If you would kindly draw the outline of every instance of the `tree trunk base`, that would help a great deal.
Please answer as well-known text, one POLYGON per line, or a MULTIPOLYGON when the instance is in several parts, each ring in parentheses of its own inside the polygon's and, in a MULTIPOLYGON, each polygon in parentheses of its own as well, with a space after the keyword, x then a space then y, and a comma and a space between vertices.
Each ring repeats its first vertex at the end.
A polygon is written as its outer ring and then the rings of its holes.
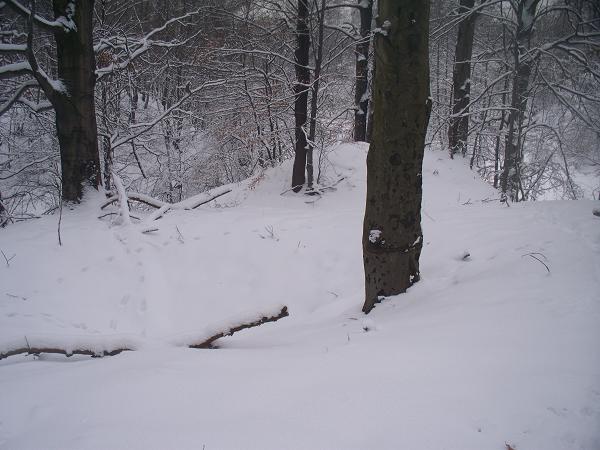
MULTIPOLYGON (((373 309, 376 304, 381 302, 381 297, 387 297, 403 293, 415 283, 419 281, 420 277, 418 265, 418 253, 420 253, 420 249, 399 250, 378 249, 378 251, 373 251, 364 247, 363 251, 366 283, 365 286, 365 301, 362 310, 366 315, 373 309)), ((373 245, 369 242, 368 246, 373 245)))

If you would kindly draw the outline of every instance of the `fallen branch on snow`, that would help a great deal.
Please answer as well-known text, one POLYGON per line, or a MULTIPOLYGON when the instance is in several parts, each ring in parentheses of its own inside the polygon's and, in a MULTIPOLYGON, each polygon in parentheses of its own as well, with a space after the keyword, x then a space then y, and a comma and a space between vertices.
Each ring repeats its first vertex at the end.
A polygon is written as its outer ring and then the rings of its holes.
MULTIPOLYGON (((127 193, 127 197, 129 201, 136 201, 147 205, 156 209, 167 207, 170 209, 178 209, 189 210, 194 209, 232 191, 230 188, 218 189, 218 188, 211 191, 205 192, 176 203, 170 203, 162 201, 140 193, 132 192, 127 193)), ((103 209, 119 200, 118 194, 110 197, 101 205, 101 209, 103 209)))
POLYGON ((38 355, 43 353, 48 354, 61 354, 70 357, 74 355, 83 355, 95 357, 113 356, 126 351, 131 351, 134 349, 124 348, 120 348, 109 351, 106 350, 99 352, 87 349, 74 349, 70 351, 61 348, 29 347, 24 347, 9 351, 5 353, 0 353, 0 360, 8 357, 22 354, 31 355, 38 355))
POLYGON ((198 343, 188 345, 189 348, 204 349, 217 348, 212 344, 217 340, 226 336, 230 336, 239 331, 250 328, 259 326, 269 322, 274 322, 282 318, 289 316, 289 314, 287 306, 283 306, 278 314, 270 316, 266 315, 256 320, 238 325, 230 327, 228 329, 221 331, 198 343))
POLYGON ((112 356, 116 355, 125 351, 135 351, 139 346, 137 342, 130 337, 116 336, 107 337, 97 336, 58 336, 40 335, 38 336, 25 336, 23 340, 19 339, 11 342, 0 345, 0 360, 13 356, 24 354, 25 355, 38 355, 43 353, 50 354, 61 354, 68 357, 75 355, 83 355, 95 357, 112 356))
MULTIPOLYGON (((114 356, 126 351, 136 351, 140 344, 130 339, 125 341, 121 338, 110 342, 110 338, 99 336, 87 337, 83 338, 79 337, 35 337, 32 346, 27 338, 20 342, 2 346, 0 353, 0 360, 13 356, 20 355, 59 354, 69 357, 75 355, 82 355, 94 357, 114 356), (75 341, 68 345, 67 340, 75 341)), ((217 340, 245 329, 256 327, 269 322, 274 322, 289 315, 287 306, 282 306, 278 313, 259 315, 254 316, 258 319, 227 327, 213 334, 197 343, 185 344, 188 348, 205 349, 218 348, 213 344, 217 340)))
POLYGON ((540 257, 547 260, 546 256, 541 253, 537 252, 533 252, 522 255, 522 257, 528 256, 536 260, 542 264, 546 269, 549 274, 550 270, 548 266, 545 262, 540 259, 540 257), (535 255, 537 255, 541 256, 539 257, 535 255))
MULTIPOLYGON (((118 190, 117 194, 110 197, 99 207, 102 209, 118 201, 120 205, 126 205, 130 201, 136 201, 157 209, 146 218, 145 222, 147 226, 141 233, 156 231, 158 229, 148 225, 159 219, 172 209, 186 210, 195 209, 220 197, 231 192, 230 188, 223 187, 199 194, 176 203, 168 203, 138 192, 133 192, 125 193, 121 185, 116 182, 117 180, 113 177, 118 190)), ((120 206, 121 216, 125 216, 122 212, 126 210, 129 216, 124 218, 125 222, 131 215, 127 207, 120 206)))

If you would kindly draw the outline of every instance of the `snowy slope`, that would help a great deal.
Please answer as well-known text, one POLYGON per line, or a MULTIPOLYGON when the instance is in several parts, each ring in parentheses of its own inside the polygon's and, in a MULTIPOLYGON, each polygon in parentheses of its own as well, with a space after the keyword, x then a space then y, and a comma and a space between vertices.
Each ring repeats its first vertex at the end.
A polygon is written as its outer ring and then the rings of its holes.
POLYGON ((12 261, 0 268, 0 350, 33 342, 63 344, 84 343, 99 347, 123 344, 140 349, 105 359, 17 356, 0 361, 0 449, 399 449, 506 449, 505 442, 520 450, 600 449, 600 219, 590 214, 595 202, 544 202, 504 206, 493 200, 498 195, 464 166, 464 162, 448 160, 443 153, 428 152, 425 159, 423 220, 425 244, 422 260, 423 279, 406 294, 385 300, 366 318, 361 312, 363 284, 360 238, 365 190, 365 147, 345 144, 332 151, 323 184, 338 184, 320 199, 286 193, 290 169, 286 164, 235 187, 233 192, 198 210, 172 212, 158 222, 160 230, 150 234, 97 219, 99 198, 93 198, 76 212, 65 211, 62 222, 62 248, 57 245, 56 216, 0 230, 0 248, 12 261), (276 309, 285 303, 291 317, 220 340, 221 350, 194 350, 176 346, 238 318, 276 309))

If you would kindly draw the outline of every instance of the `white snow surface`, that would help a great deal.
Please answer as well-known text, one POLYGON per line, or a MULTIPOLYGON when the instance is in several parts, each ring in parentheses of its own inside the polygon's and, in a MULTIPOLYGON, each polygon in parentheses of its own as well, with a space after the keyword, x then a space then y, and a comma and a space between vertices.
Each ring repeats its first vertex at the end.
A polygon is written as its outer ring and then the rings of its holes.
POLYGON ((385 299, 366 317, 362 314, 363 282, 361 239, 365 194, 365 145, 341 144, 331 151, 324 186, 345 178, 320 198, 288 193, 291 167, 289 163, 233 187, 232 192, 194 210, 172 210, 156 223, 158 232, 142 234, 140 224, 124 226, 98 219, 101 195, 89 195, 86 204, 63 212, 61 231, 63 246, 57 244, 57 215, 0 229, 0 248, 11 262, 0 259, 0 352, 23 345, 26 337, 44 345, 92 345, 95 352, 122 343, 138 349, 111 357, 13 356, 0 361, 0 449, 206 449, 389 449, 506 450, 506 443, 518 450, 600 449, 600 218, 592 215, 594 201, 563 201, 500 205, 497 194, 459 160, 449 160, 443 152, 425 152, 424 176, 422 280, 404 294, 385 299), (220 340, 218 350, 194 350, 180 345, 240 320, 277 312, 284 303, 291 316, 220 340))

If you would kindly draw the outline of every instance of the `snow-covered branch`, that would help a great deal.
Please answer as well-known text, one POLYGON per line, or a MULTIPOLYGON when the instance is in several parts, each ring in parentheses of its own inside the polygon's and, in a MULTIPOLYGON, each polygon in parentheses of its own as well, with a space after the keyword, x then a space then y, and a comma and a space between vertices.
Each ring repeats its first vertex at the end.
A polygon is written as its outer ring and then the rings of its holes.
POLYGON ((39 86, 38 85, 37 81, 33 80, 28 81, 23 83, 16 88, 10 98, 0 105, 0 116, 10 109, 13 105, 15 103, 20 100, 21 95, 23 95, 28 89, 39 86))
POLYGON ((158 27, 153 29, 140 39, 135 39, 125 38, 118 36, 108 39, 102 39, 99 43, 94 46, 94 50, 97 54, 108 49, 120 49, 126 52, 126 56, 123 61, 112 63, 105 67, 96 69, 97 81, 117 71, 126 69, 138 58, 154 47, 177 47, 185 44, 199 33, 196 33, 192 36, 182 41, 167 42, 153 39, 155 35, 165 30, 172 24, 181 22, 200 13, 203 7, 196 10, 168 20, 158 27))
MULTIPOLYGON (((33 21, 40 27, 53 32, 65 32, 76 31, 76 26, 72 17, 75 10, 75 5, 74 1, 69 1, 66 8, 65 15, 59 17, 54 20, 47 19, 35 13, 35 8, 33 8, 33 21)), ((32 10, 26 7, 16 0, 5 0, 7 5, 20 15, 29 19, 32 15, 32 10)))
POLYGON ((0 66, 0 80, 14 77, 18 76, 27 75, 32 73, 32 68, 28 62, 22 61, 23 62, 11 63, 0 66))
POLYGON ((188 210, 195 209, 220 197, 231 192, 231 188, 222 185, 222 187, 213 189, 209 191, 201 193, 176 203, 170 203, 159 200, 144 194, 134 192, 126 193, 123 201, 122 194, 117 194, 110 197, 101 205, 101 210, 118 201, 126 203, 128 201, 136 201, 158 209, 146 219, 147 223, 157 220, 170 210, 188 210))
POLYGON ((289 314, 287 306, 282 306, 276 311, 263 314, 253 315, 250 319, 240 320, 234 320, 231 325, 226 326, 217 331, 211 332, 207 337, 197 338, 193 343, 186 345, 190 348, 203 349, 217 348, 214 343, 219 339, 233 334, 242 330, 259 326, 269 322, 274 322, 290 315, 289 314))
POLYGON ((111 137, 111 147, 113 150, 132 141, 141 135, 151 130, 174 111, 179 109, 179 107, 194 95, 208 88, 223 85, 228 81, 226 80, 217 80, 213 81, 207 82, 191 90, 188 88, 186 95, 184 96, 170 107, 166 109, 156 118, 152 121, 147 123, 140 123, 135 125, 136 131, 130 135, 125 137, 119 138, 115 136, 111 137))
POLYGON ((96 335, 76 336, 34 335, 28 335, 20 339, 0 344, 0 360, 11 356, 22 355, 38 355, 43 353, 52 354, 61 354, 69 357, 73 355, 86 355, 94 357, 113 356, 125 351, 130 351, 138 349, 141 344, 130 336, 100 336, 96 335))
POLYGON ((0 43, 0 52, 3 53, 24 53, 26 50, 26 45, 24 44, 18 44, 0 43))

